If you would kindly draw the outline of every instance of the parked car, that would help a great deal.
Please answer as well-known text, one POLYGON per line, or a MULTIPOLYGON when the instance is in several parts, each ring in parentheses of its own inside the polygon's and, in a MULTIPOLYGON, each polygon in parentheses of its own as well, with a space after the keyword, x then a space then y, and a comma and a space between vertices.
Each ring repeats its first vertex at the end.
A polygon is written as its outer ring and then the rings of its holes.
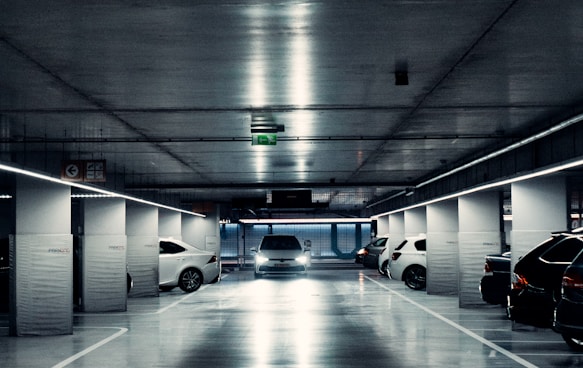
POLYGON ((8 238, 0 239, 0 312, 8 312, 9 308, 9 269, 10 271, 9 262, 9 242, 8 238))
POLYGON ((364 247, 366 250, 363 255, 362 263, 364 267, 378 269, 378 261, 380 253, 388 246, 388 236, 383 236, 376 238, 364 247))
POLYGON ((479 289, 483 300, 488 303, 498 305, 507 305, 508 301, 508 296, 511 286, 511 252, 506 252, 501 254, 491 254, 485 256, 484 275, 480 281, 479 285, 479 289))
POLYGON ((583 250, 583 235, 565 232, 563 233, 553 233, 550 238, 541 243, 521 258, 516 264, 513 271, 511 288, 508 299, 507 314, 510 319, 514 321, 539 327, 551 327, 557 301, 561 298, 561 284, 564 271, 578 254, 583 250))
POLYGON ((178 286, 182 290, 189 293, 198 290, 202 284, 212 283, 218 281, 220 277, 220 265, 215 253, 203 250, 179 240, 171 238, 160 238, 159 243, 159 290, 168 291, 178 286))
POLYGON ((404 281, 407 286, 415 290, 420 290, 426 288, 426 238, 425 234, 420 234, 419 236, 406 238, 395 250, 392 254, 389 263, 388 270, 391 278, 404 281))
POLYGON ((307 276, 307 266, 309 259, 307 253, 309 249, 303 247, 295 236, 291 235, 280 235, 270 234, 263 237, 258 247, 250 248, 255 255, 254 274, 257 279, 268 274, 286 274, 307 276))
POLYGON ((583 351, 583 252, 581 252, 566 269, 562 278, 562 294, 555 311, 554 318, 554 329, 561 334, 563 338, 570 347, 578 351, 583 351))
POLYGON ((383 275, 388 276, 389 276, 388 269, 388 265, 390 256, 389 247, 389 242, 387 242, 384 247, 379 254, 378 259, 378 272, 383 275))

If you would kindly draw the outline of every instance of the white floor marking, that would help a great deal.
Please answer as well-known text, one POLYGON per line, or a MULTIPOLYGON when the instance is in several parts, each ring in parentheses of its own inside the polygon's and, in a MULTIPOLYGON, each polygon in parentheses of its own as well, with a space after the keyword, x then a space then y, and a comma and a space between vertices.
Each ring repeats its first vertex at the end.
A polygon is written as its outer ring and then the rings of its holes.
POLYGON ((538 368, 537 366, 488 340, 476 334, 470 330, 448 319, 426 307, 416 302, 402 294, 371 278, 365 275, 365 278, 406 301, 438 319, 446 323, 494 350, 506 356, 524 367, 533 368, 538 368))
POLYGON ((76 354, 61 362, 53 366, 52 368, 60 368, 65 367, 76 360, 88 354, 111 341, 126 333, 129 330, 126 328, 121 328, 111 327, 109 328, 119 329, 119 331, 105 339, 104 339, 97 343, 76 354))

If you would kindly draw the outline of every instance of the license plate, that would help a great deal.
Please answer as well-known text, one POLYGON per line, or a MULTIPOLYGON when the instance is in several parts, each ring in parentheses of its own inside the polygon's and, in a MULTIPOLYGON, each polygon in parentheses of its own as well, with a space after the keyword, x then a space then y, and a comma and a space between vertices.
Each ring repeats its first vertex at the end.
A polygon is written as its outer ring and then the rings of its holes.
POLYGON ((274 267, 289 267, 289 264, 285 263, 279 263, 274 265, 276 266, 274 267))

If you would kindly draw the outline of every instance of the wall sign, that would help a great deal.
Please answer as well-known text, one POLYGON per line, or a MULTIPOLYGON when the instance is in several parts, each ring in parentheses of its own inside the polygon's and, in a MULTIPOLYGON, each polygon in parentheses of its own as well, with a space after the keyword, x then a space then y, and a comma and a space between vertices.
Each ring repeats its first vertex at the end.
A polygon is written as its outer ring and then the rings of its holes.
POLYGON ((101 182, 106 182, 106 160, 72 160, 70 161, 63 161, 61 169, 61 179, 67 181, 101 182))

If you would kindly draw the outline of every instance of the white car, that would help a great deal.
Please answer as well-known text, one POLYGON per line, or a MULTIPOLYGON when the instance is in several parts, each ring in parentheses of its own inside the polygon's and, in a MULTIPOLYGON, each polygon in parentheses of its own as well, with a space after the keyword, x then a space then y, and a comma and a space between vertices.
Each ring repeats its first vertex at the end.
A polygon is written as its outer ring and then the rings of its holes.
POLYGON ((406 238, 395 250, 392 254, 389 263, 388 270, 391 278, 404 281, 406 285, 412 289, 419 290, 426 288, 426 238, 425 234, 419 234, 419 236, 406 238))
POLYGON ((295 236, 291 235, 276 235, 270 234, 263 237, 260 245, 256 248, 251 248, 251 251, 255 253, 255 267, 254 274, 257 279, 267 274, 290 274, 307 275, 307 267, 309 260, 309 254, 305 254, 311 250, 303 247, 295 236))
POLYGON ((201 285, 215 282, 219 280, 220 276, 220 265, 214 252, 205 251, 179 240, 171 238, 161 238, 159 241, 159 288, 163 291, 168 291, 178 286, 185 292, 193 292, 199 289, 201 285))
POLYGON ((378 272, 383 275, 389 276, 388 269, 389 257, 390 259, 389 250, 389 235, 387 234, 388 235, 384 235, 380 238, 385 238, 388 240, 384 243, 384 247, 381 250, 378 256, 378 272))

